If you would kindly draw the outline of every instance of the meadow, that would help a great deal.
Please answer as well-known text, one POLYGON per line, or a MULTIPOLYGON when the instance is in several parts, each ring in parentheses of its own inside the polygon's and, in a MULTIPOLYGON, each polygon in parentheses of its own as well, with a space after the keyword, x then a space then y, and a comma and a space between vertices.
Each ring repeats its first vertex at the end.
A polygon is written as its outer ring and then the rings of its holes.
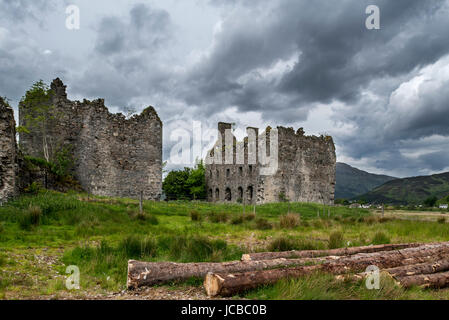
MULTIPOLYGON (((0 208, 0 299, 88 299, 133 298, 135 294, 126 292, 127 260, 190 262, 239 260, 243 252, 274 251, 335 248, 373 244, 449 241, 449 226, 443 216, 434 221, 424 221, 386 216, 381 217, 368 210, 343 207, 324 207, 316 204, 296 203, 280 203, 244 207, 238 204, 216 204, 201 202, 163 202, 145 201, 140 213, 138 200, 95 197, 73 192, 65 194, 40 189, 36 194, 22 196, 0 208), (65 287, 66 269, 71 264, 80 268, 80 290, 70 290, 65 287)), ((342 282, 327 274, 316 274, 304 278, 285 280, 271 286, 254 290, 236 298, 265 299, 432 299, 449 298, 449 290, 426 290, 418 288, 404 290, 388 279, 383 279, 381 290, 367 290, 363 283, 342 282)), ((151 290, 168 293, 168 297, 176 298, 176 292, 197 292, 196 298, 203 298, 200 278, 183 282, 164 285, 151 290)))

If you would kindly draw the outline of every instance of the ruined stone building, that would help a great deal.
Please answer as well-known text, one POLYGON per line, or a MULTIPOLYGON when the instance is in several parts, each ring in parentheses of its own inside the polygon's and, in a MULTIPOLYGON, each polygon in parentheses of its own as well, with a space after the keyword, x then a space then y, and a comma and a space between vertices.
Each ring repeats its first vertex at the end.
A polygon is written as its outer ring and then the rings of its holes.
MULTIPOLYGON (((95 195, 119 197, 136 197, 142 192, 145 199, 159 200, 161 195, 162 179, 162 123, 153 107, 149 107, 140 114, 128 119, 122 114, 111 114, 105 106, 104 99, 76 101, 72 101, 67 98, 66 87, 58 77, 51 84, 52 94, 51 102, 54 107, 55 116, 51 121, 47 134, 50 146, 57 147, 59 151, 64 148, 70 152, 73 158, 73 174, 84 190, 95 195)), ((42 136, 37 131, 31 129, 30 133, 20 133, 20 148, 26 154, 42 158, 42 136)), ((26 126, 27 115, 31 111, 23 105, 19 105, 19 121, 21 126, 26 126)), ((48 150, 53 154, 58 150, 48 150)))
POLYGON ((4 99, 0 97, 0 203, 3 203, 16 195, 18 191, 18 187, 17 174, 18 170, 17 151, 16 141, 15 137, 16 133, 16 129, 13 110, 4 99))
POLYGON ((277 129, 268 128, 260 136, 257 128, 247 128, 248 137, 242 142, 237 142, 235 137, 232 133, 232 125, 227 123, 218 123, 219 139, 206 158, 206 180, 208 201, 221 202, 238 202, 260 204, 287 200, 294 202, 311 202, 329 205, 334 204, 334 197, 336 173, 336 158, 334 142, 330 136, 306 136, 301 128, 295 132, 292 128, 277 127, 277 129), (261 161, 261 154, 265 154, 272 159, 278 159, 275 167, 267 162, 261 161), (276 149, 273 141, 278 141, 276 149), (266 170, 270 165, 273 170, 266 170))

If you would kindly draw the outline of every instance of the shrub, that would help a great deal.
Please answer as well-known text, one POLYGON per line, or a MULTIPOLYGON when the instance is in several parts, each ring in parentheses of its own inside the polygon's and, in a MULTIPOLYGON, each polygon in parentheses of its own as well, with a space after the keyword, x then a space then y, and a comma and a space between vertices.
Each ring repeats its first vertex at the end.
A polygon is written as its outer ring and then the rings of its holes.
POLYGON ((151 214, 147 216, 147 221, 152 225, 158 225, 159 223, 159 219, 154 215, 151 214))
POLYGON ((191 220, 194 221, 201 221, 202 219, 202 217, 200 213, 195 210, 192 210, 190 213, 191 220))
POLYGON ((268 246, 267 250, 271 252, 277 252, 295 250, 297 249, 296 243, 292 239, 285 237, 280 237, 271 241, 269 245, 268 246))
POLYGON ((299 226, 300 222, 300 218, 299 215, 291 213, 289 213, 289 214, 281 216, 280 219, 280 227, 284 229, 293 229, 299 226))
POLYGON ((311 224, 307 221, 303 220, 302 219, 301 224, 303 227, 309 227, 310 225, 311 224))
POLYGON ((30 205, 28 209, 26 211, 19 219, 19 224, 20 228, 24 230, 28 230, 33 226, 38 226, 40 223, 42 215, 42 209, 38 206, 34 206, 30 205))
POLYGON ((259 218, 255 220, 256 228, 260 230, 268 230, 273 228, 272 224, 266 219, 262 218, 259 218))
POLYGON ((243 216, 240 215, 235 217, 231 220, 231 224, 234 225, 242 224, 245 220, 243 216))
POLYGON ((34 195, 38 194, 42 189, 42 186, 37 182, 33 182, 25 188, 24 191, 26 193, 34 195))
POLYGON ((272 240, 267 247, 267 251, 271 251, 275 252, 295 250, 316 250, 323 249, 323 246, 317 242, 309 241, 311 240, 297 239, 293 239, 286 237, 282 236, 272 240))
POLYGON ((340 248, 344 246, 344 237, 342 232, 336 231, 332 233, 331 233, 329 237, 329 245, 328 243, 329 249, 333 249, 340 248))
POLYGON ((128 236, 119 243, 118 250, 123 253, 126 258, 136 259, 146 257, 151 257, 156 255, 157 249, 157 242, 152 238, 147 237, 143 239, 136 236, 128 236))
POLYGON ((146 214, 145 212, 141 212, 136 210, 130 210, 129 209, 128 214, 131 219, 142 221, 147 221, 151 224, 154 225, 158 225, 159 223, 159 221, 157 217, 151 214, 146 214))
POLYGON ((446 223, 446 218, 444 217, 439 217, 437 220, 437 222, 442 224, 446 223))
POLYGON ((219 261, 227 257, 230 253, 226 242, 222 240, 211 240, 205 237, 168 236, 159 238, 158 244, 159 248, 168 252, 169 259, 177 261, 188 262, 219 261))
POLYGON ((138 237, 133 235, 134 236, 129 236, 123 239, 119 244, 118 249, 124 253, 126 257, 131 258, 136 258, 136 259, 141 257, 141 241, 138 237))
POLYGON ((363 222, 369 225, 370 225, 374 224, 378 222, 378 219, 376 217, 372 216, 368 216, 363 218, 363 222))
POLYGON ((256 219, 256 214, 254 212, 246 214, 243 216, 245 221, 251 221, 255 219, 256 219))
POLYGON ((146 217, 145 213, 141 212, 138 212, 135 216, 136 219, 142 221, 146 221, 147 217, 146 217))
POLYGON ((372 241, 373 244, 388 244, 390 243, 390 239, 384 232, 380 231, 377 231, 372 241))
POLYGON ((209 212, 208 218, 211 222, 216 223, 225 223, 228 221, 229 217, 226 213, 222 212, 217 213, 213 212, 211 212, 210 214, 209 212))

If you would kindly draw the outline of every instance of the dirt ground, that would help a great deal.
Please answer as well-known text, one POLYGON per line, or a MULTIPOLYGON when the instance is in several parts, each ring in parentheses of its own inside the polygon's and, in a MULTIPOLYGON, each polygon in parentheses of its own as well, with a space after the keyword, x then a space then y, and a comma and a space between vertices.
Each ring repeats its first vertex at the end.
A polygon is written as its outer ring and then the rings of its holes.
MULTIPOLYGON (((439 218, 443 217, 445 218, 449 218, 449 214, 439 212, 423 211, 416 211, 394 210, 387 210, 389 211, 385 211, 385 217, 390 217, 408 219, 413 219, 427 221, 435 221, 439 218)), ((382 215, 382 214, 381 210, 375 210, 374 213, 376 215, 382 215)))

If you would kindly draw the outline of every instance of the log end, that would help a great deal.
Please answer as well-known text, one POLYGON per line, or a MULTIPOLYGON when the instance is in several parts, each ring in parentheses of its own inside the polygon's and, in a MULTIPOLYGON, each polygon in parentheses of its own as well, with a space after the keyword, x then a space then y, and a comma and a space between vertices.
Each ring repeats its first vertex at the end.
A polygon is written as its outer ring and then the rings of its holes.
POLYGON ((219 295, 222 288, 222 285, 224 281, 224 279, 218 275, 213 273, 208 273, 205 278, 204 283, 204 287, 206 292, 209 297, 213 297, 219 295))
POLYGON ((242 261, 250 261, 252 260, 250 254, 243 254, 241 260, 242 261))

